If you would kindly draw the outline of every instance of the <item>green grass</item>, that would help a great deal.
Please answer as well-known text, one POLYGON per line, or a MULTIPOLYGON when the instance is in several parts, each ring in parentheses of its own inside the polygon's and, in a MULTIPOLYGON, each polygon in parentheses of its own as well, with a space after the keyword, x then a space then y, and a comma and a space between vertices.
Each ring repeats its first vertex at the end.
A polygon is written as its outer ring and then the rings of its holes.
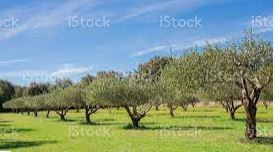
POLYGON ((39 117, 35 118, 32 113, 30 116, 26 115, 5 113, 0 115, 0 150, 4 150, 18 151, 22 152, 27 151, 52 152, 68 151, 94 151, 107 152, 111 151, 118 152, 165 152, 169 151, 188 152, 216 152, 220 151, 225 152, 235 152, 239 151, 246 152, 261 152, 272 151, 272 108, 267 110, 259 105, 257 116, 258 121, 257 126, 259 139, 258 137, 257 141, 250 142, 244 139, 245 122, 244 118, 245 114, 242 108, 236 113, 237 120, 233 121, 228 119, 228 116, 221 107, 214 108, 212 107, 202 107, 190 108, 185 112, 179 109, 175 112, 175 118, 169 117, 167 108, 161 108, 159 112, 153 109, 149 112, 148 116, 141 120, 141 129, 132 129, 128 127, 130 120, 124 109, 101 110, 90 117, 97 125, 84 125, 84 112, 78 113, 70 111, 66 117, 70 120, 62 123, 53 111, 50 118, 46 118, 44 112, 39 112, 39 117))

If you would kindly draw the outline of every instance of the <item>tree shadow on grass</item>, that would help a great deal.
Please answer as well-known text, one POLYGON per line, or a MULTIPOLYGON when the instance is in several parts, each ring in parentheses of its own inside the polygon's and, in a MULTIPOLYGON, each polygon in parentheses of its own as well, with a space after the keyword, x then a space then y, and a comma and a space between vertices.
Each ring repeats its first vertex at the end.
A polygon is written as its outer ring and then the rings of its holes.
MULTIPOLYGON (((116 125, 127 125, 130 123, 122 122, 105 122, 95 121, 97 122, 93 122, 89 124, 87 124, 86 122, 82 122, 78 123, 81 125, 85 125, 100 126, 104 126, 111 125, 109 126, 116 125)), ((140 124, 149 125, 155 125, 159 123, 153 122, 144 122, 140 124)))
POLYGON ((56 141, 8 141, 0 140, 0 149, 13 149, 26 147, 39 146, 45 144, 53 144, 58 142, 56 141))
POLYGON ((63 120, 59 119, 54 121, 59 122, 76 122, 80 120, 72 119, 67 119, 63 120))
POLYGON ((221 118, 221 116, 212 116, 200 115, 202 116, 196 115, 188 115, 186 116, 175 116, 175 118, 183 118, 181 119, 188 118, 200 118, 198 119, 203 118, 201 119, 208 118, 221 118))
MULTIPOLYGON (((264 114, 268 113, 268 111, 258 111, 257 114, 264 114)), ((245 113, 247 112, 243 111, 236 111, 236 113, 246 114, 245 113)))
POLYGON ((32 131, 36 131, 30 128, 20 128, 10 127, 6 127, 4 128, 0 128, 0 133, 2 133, 3 135, 3 133, 7 134, 16 133, 23 133, 32 131))
POLYGON ((11 126, 10 124, 0 124, 0 127, 4 127, 11 126))
MULTIPOLYGON (((271 119, 257 119, 256 121, 260 123, 273 123, 273 120, 271 119)), ((245 122, 246 120, 247 119, 240 118, 233 120, 236 121, 245 122)))
POLYGON ((97 121, 103 121, 108 122, 115 121, 115 119, 110 118, 106 118, 104 119, 100 119, 97 121))
POLYGON ((0 119, 0 123, 10 123, 14 121, 1 120, 0 119))
POLYGON ((273 137, 257 137, 257 138, 253 140, 249 140, 244 138, 239 139, 241 143, 256 144, 254 143, 258 144, 269 145, 273 145, 273 137))
POLYGON ((273 137, 257 137, 255 141, 256 143, 268 145, 273 145, 273 137))
POLYGON ((206 130, 210 131, 213 130, 211 131, 218 130, 225 130, 234 129, 231 127, 219 127, 203 126, 154 126, 152 127, 148 126, 144 126, 142 125, 138 128, 134 127, 130 124, 127 124, 129 125, 123 127, 123 129, 128 130, 134 129, 135 130, 176 130, 174 131, 180 130, 182 131, 187 130, 185 131, 190 130, 206 130))
POLYGON ((215 110, 213 109, 204 109, 203 110, 193 111, 198 113, 199 112, 215 112, 215 110))
POLYGON ((88 124, 89 123, 83 122, 78 123, 81 125, 85 125, 98 126, 104 126, 111 125, 109 126, 116 125, 124 125, 128 123, 116 122, 102 122, 104 123, 100 122, 92 122, 88 124))

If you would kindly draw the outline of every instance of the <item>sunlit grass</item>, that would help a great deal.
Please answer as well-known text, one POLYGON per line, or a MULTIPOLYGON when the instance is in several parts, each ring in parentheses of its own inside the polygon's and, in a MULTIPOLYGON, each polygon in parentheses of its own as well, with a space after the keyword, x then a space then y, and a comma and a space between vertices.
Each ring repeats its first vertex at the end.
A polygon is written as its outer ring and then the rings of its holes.
POLYGON ((134 151, 141 152, 177 151, 181 152, 208 151, 228 151, 259 152, 272 151, 272 110, 270 106, 268 110, 259 105, 257 116, 258 121, 257 126, 259 138, 255 142, 250 142, 244 139, 245 121, 245 114, 242 107, 236 114, 237 121, 229 120, 227 113, 220 107, 201 107, 189 108, 186 112, 179 108, 175 113, 175 118, 171 118, 167 108, 163 107, 158 112, 153 109, 149 112, 148 116, 141 120, 141 129, 133 129, 129 127, 130 121, 129 117, 124 109, 101 110, 95 114, 91 116, 92 121, 97 124, 91 125, 86 125, 85 122, 84 112, 76 113, 75 110, 71 110, 66 117, 69 120, 65 122, 60 121, 58 116, 52 111, 50 118, 46 118, 46 112, 40 112, 37 118, 33 117, 33 113, 29 116, 25 114, 0 114, 0 141, 0 150, 4 149, 14 151, 37 151, 41 152, 70 151, 99 151, 130 152, 134 151))

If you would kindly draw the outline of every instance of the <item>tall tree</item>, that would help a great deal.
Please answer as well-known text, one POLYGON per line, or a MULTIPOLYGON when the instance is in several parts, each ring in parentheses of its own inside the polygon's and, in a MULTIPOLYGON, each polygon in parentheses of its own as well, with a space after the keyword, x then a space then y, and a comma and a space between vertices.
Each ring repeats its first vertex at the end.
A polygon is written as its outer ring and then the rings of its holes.
POLYGON ((173 60, 170 63, 162 72, 160 77, 160 81, 165 84, 166 85, 164 85, 166 89, 163 89, 162 94, 163 101, 165 101, 170 111, 170 115, 174 118, 174 114, 173 111, 177 109, 178 106, 182 106, 188 104, 188 99, 193 98, 199 99, 197 95, 200 90, 200 85, 199 85, 201 81, 199 72, 203 69, 199 66, 201 61, 200 58, 199 54, 195 52, 190 53, 182 56, 173 60))
POLYGON ((238 85, 241 89, 242 97, 244 102, 244 106, 246 113, 246 126, 245 135, 247 139, 255 139, 257 134, 256 128, 256 124, 257 104, 259 100, 262 91, 272 80, 272 70, 273 72, 272 62, 273 58, 272 57, 273 48, 270 43, 262 39, 250 32, 250 33, 246 34, 244 38, 240 43, 236 45, 232 45, 229 49, 230 52, 234 58, 235 67, 236 71, 236 76, 239 80, 238 81, 238 85))
POLYGON ((201 63, 202 69, 201 81, 200 83, 202 95, 203 95, 205 99, 221 102, 224 106, 228 113, 231 119, 235 119, 235 114, 236 110, 242 106, 242 100, 241 96, 240 89, 236 84, 237 79, 235 75, 234 62, 231 56, 225 48, 225 50, 216 46, 207 45, 209 46, 205 47, 203 52, 200 56, 200 60, 204 61, 206 62, 201 63))
MULTIPOLYGON (((135 71, 136 75, 140 75, 138 76, 143 78, 141 79, 148 79, 153 82, 159 81, 159 80, 161 73, 165 67, 165 66, 169 64, 173 59, 172 57, 165 57, 155 56, 148 61, 144 63, 140 64, 139 65, 137 70, 135 71)), ((154 105, 156 108, 157 111, 159 109, 157 108, 161 105, 161 101, 156 101, 155 100, 154 105)))

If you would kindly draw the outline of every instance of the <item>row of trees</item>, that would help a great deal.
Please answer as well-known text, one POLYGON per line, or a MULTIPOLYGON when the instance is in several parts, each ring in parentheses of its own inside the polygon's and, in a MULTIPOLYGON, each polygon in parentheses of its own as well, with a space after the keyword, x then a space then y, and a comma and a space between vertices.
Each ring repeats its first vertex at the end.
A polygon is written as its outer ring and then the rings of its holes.
POLYGON ((186 109, 188 105, 193 105, 200 101, 216 101, 221 103, 229 113, 231 118, 234 119, 236 110, 243 105, 246 113, 246 125, 245 136, 249 139, 256 139, 256 122, 257 104, 261 96, 262 100, 272 100, 272 53, 273 49, 270 43, 267 42, 252 33, 248 33, 241 41, 234 44, 228 44, 225 46, 209 45, 201 50, 192 49, 178 57, 156 57, 143 64, 139 65, 138 69, 132 73, 125 75, 113 71, 109 72, 100 72, 95 76, 89 76, 83 77, 79 83, 73 85, 67 81, 60 81, 51 86, 39 85, 33 85, 34 90, 29 89, 27 96, 10 100, 4 104, 4 108, 19 109, 25 111, 33 111, 37 116, 37 111, 41 110, 54 111, 59 115, 62 120, 65 120, 65 116, 69 109, 74 108, 78 109, 85 108, 85 117, 87 123, 91 123, 90 116, 101 108, 122 107, 126 110, 131 120, 134 127, 139 127, 139 121, 144 118, 153 106, 158 106, 165 103, 170 110, 170 116, 174 116, 173 111, 180 106, 186 109))

